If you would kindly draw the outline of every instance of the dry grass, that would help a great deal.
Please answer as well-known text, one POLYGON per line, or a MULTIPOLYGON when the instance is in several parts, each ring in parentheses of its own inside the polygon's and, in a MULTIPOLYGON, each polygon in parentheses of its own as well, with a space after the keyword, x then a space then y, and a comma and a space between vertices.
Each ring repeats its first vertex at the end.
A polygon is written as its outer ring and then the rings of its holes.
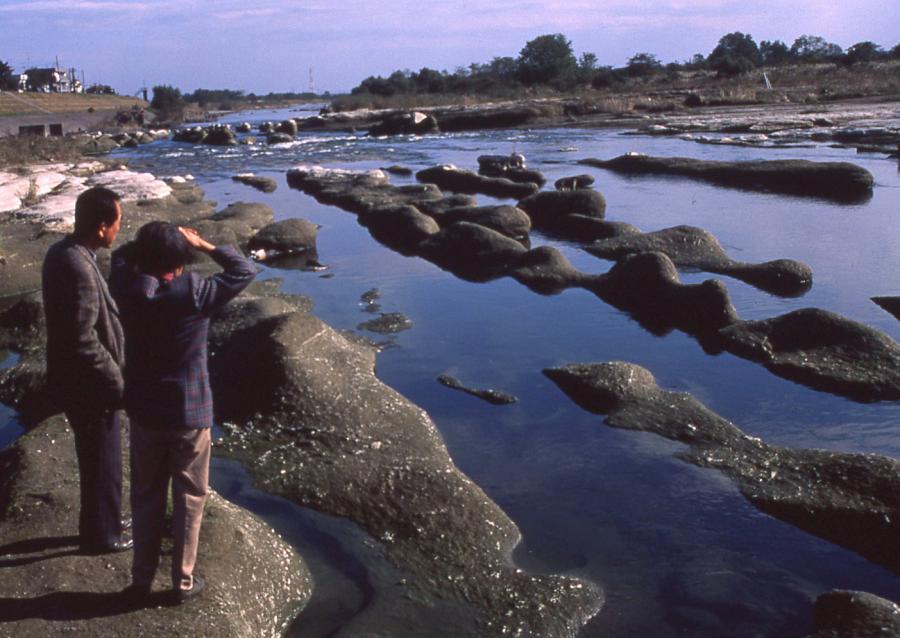
POLYGON ((0 116, 17 115, 33 115, 48 111, 56 113, 65 112, 83 112, 92 108, 96 111, 126 109, 136 104, 146 109, 149 104, 137 98, 126 96, 77 94, 14 93, 3 91, 0 95, 0 116))
POLYGON ((70 136, 52 137, 46 137, 25 135, 23 136, 14 136, 0 137, 0 168, 8 169, 36 163, 63 162, 76 162, 84 159, 79 146, 70 136))

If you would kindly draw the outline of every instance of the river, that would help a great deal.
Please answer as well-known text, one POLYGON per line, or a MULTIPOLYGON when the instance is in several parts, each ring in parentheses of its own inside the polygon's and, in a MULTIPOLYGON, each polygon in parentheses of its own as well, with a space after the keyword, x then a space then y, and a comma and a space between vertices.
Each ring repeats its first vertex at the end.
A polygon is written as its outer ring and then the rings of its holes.
MULTIPOLYGON (((277 220, 300 216, 319 224, 318 250, 325 272, 265 269, 262 276, 282 278, 284 291, 312 296, 316 315, 336 328, 353 330, 370 318, 359 296, 377 287, 383 312, 401 312, 412 321, 412 329, 391 336, 376 365, 379 378, 425 409, 438 426, 455 461, 520 526, 524 539, 514 558, 523 569, 579 575, 601 584, 608 598, 604 609, 583 629, 581 636, 802 636, 812 628, 812 600, 830 588, 857 589, 900 600, 900 578, 884 568, 756 510, 723 474, 684 463, 675 456, 682 446, 652 434, 612 429, 574 404, 540 371, 559 364, 625 360, 649 368, 662 388, 688 392, 752 436, 783 446, 900 455, 900 404, 862 404, 783 380, 759 365, 727 354, 712 356, 681 331, 653 336, 622 312, 580 289, 542 297, 509 278, 481 284, 464 281, 421 259, 402 256, 375 242, 350 213, 320 204, 286 185, 285 172, 298 163, 364 170, 398 164, 417 170, 443 162, 475 170, 478 155, 520 153, 551 182, 563 176, 589 172, 607 201, 607 220, 626 221, 647 232, 684 223, 701 227, 715 235, 734 259, 755 262, 787 257, 807 263, 815 273, 813 289, 800 298, 778 298, 731 278, 722 278, 742 319, 763 319, 810 305, 834 311, 900 338, 900 322, 868 300, 873 295, 900 295, 900 178, 896 161, 820 144, 805 147, 768 149, 700 144, 675 138, 626 135, 621 130, 563 128, 542 130, 509 130, 373 139, 361 133, 303 133, 290 145, 220 148, 161 142, 115 153, 129 158, 131 167, 161 176, 191 174, 220 208, 233 201, 257 201, 273 207, 277 220), (872 199, 857 205, 728 189, 679 178, 629 177, 574 164, 580 157, 610 158, 629 151, 722 160, 793 158, 853 162, 870 170, 877 182, 872 199), (449 373, 471 386, 496 388, 520 398, 513 406, 494 406, 436 383, 437 375, 449 373), (267 195, 229 179, 240 171, 275 177, 278 191, 267 195)), ((313 559, 318 585, 313 603, 292 629, 296 636, 330 636, 367 601, 379 577, 367 572, 372 543, 352 527, 252 491, 238 468, 220 461, 214 471, 216 488, 261 514, 313 559)), ((533 232, 532 245, 552 244, 583 272, 603 273, 612 265, 571 244, 533 232)), ((309 114, 287 110, 238 114, 229 120, 257 122, 309 114)), ((694 283, 713 275, 683 271, 682 282, 694 283)), ((415 179, 392 177, 393 184, 411 183, 415 179)))

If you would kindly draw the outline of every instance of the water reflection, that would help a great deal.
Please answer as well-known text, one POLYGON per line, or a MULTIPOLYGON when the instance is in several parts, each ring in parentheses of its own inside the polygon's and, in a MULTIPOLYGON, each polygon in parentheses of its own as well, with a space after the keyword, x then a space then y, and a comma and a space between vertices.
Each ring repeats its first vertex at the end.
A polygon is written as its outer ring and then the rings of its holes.
MULTIPOLYGON (((24 431, 24 429, 17 419, 15 410, 10 407, 0 403, 0 450, 5 448, 19 437, 24 431)), ((0 370, 9 368, 15 365, 20 359, 19 355, 6 350, 0 350, 0 370)))

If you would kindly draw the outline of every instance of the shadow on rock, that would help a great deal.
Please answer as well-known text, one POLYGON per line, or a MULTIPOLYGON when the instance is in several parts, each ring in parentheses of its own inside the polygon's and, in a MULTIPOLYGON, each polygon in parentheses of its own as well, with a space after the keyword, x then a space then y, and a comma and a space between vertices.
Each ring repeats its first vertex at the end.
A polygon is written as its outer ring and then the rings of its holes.
POLYGON ((92 619, 122 615, 134 611, 163 605, 174 604, 174 598, 167 592, 157 592, 142 601, 136 600, 125 591, 107 593, 89 592, 56 592, 33 598, 0 598, 0 617, 6 622, 24 621, 31 619, 40 619, 52 621, 88 621, 92 619))
POLYGON ((745 434, 730 422, 709 410, 689 394, 661 390, 650 372, 636 365, 622 362, 575 365, 543 370, 569 397, 587 411, 608 415, 604 422, 613 427, 650 432, 688 445, 689 449, 679 456, 698 466, 719 469, 732 479, 746 498, 760 510, 817 536, 856 552, 900 574, 900 460, 872 454, 850 454, 811 449, 796 450, 767 444, 745 434))

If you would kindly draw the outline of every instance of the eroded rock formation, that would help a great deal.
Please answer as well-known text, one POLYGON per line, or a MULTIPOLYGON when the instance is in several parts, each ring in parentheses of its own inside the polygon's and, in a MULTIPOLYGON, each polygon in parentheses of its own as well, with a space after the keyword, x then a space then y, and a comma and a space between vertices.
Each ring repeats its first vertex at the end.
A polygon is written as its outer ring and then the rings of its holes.
POLYGON ((623 361, 597 364, 574 364, 544 371, 568 396, 584 409, 606 415, 605 423, 614 427, 652 432, 690 446, 680 457, 699 466, 719 469, 735 481, 742 494, 760 510, 827 540, 857 552, 872 561, 900 573, 900 460, 872 454, 850 454, 811 449, 797 450, 768 444, 744 434, 737 426, 709 410, 688 394, 665 391, 658 387, 652 374, 644 368, 623 361))
POLYGON ((795 260, 782 259, 756 264, 735 261, 729 257, 714 236, 700 228, 683 225, 649 233, 633 234, 598 240, 585 247, 588 252, 602 258, 617 260, 627 255, 645 252, 661 252, 667 255, 676 266, 694 268, 714 273, 728 275, 772 293, 787 296, 797 296, 807 291, 812 286, 812 272, 809 267, 795 260))
POLYGON ((727 186, 823 198, 844 202, 865 200, 871 196, 875 180, 867 170, 848 162, 816 162, 805 160, 770 160, 733 162, 700 160, 681 157, 656 157, 639 154, 626 154, 610 160, 588 159, 580 160, 583 164, 629 174, 660 174, 684 176, 727 186))

